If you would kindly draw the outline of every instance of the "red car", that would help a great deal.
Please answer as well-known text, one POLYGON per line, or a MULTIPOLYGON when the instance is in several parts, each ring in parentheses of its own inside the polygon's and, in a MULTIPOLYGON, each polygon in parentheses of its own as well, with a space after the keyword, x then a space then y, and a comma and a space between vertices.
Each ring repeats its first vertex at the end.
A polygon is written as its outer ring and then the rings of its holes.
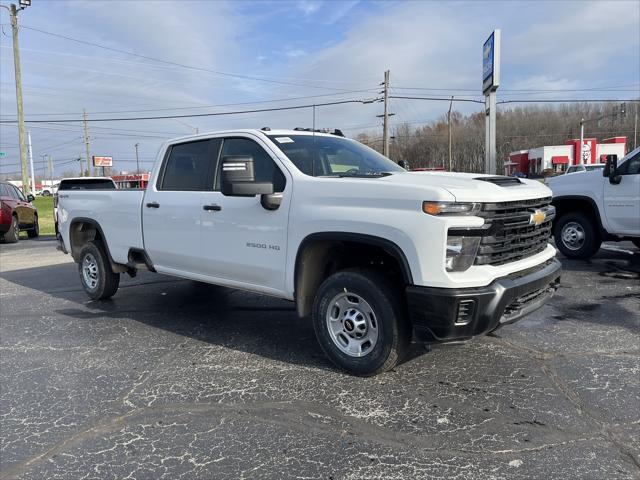
POLYGON ((0 182, 0 236, 8 243, 18 243, 20 230, 26 230, 30 238, 38 237, 39 233, 38 217, 37 210, 30 202, 34 199, 33 195, 29 195, 25 198, 23 192, 12 184, 5 182, 0 182))

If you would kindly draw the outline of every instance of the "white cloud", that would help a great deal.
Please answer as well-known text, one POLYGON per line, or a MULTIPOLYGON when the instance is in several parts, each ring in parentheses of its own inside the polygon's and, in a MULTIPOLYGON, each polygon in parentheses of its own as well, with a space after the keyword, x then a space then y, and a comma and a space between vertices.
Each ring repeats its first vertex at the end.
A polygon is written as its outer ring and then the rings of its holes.
POLYGON ((309 16, 313 14, 319 10, 321 6, 321 2, 308 0, 304 0, 296 3, 296 8, 304 14, 304 15, 309 16))
POLYGON ((301 49, 295 48, 291 48, 293 49, 288 49, 285 51, 285 55, 289 58, 293 59, 303 57, 307 55, 307 52, 301 49))

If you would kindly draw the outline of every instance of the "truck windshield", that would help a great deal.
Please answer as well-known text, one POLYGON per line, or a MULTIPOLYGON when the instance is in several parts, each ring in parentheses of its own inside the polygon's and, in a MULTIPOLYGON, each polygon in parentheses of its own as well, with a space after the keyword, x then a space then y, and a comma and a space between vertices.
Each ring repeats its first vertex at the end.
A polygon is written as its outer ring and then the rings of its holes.
POLYGON ((405 171, 394 162, 370 148, 356 141, 343 138, 320 135, 270 135, 269 138, 281 149, 300 171, 310 176, 323 177, 379 177, 405 171))

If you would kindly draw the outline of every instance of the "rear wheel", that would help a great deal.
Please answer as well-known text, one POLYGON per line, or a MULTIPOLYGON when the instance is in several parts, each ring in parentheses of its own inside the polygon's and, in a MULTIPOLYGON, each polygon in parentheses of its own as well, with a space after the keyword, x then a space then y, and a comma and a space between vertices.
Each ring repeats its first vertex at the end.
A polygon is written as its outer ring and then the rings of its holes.
POLYGON ((17 243, 19 240, 19 235, 20 231, 18 219, 16 215, 12 215, 12 222, 9 230, 5 233, 4 237, 6 243, 17 243))
POLYGON ((39 224, 38 217, 36 214, 34 217, 34 224, 32 228, 27 231, 28 237, 31 238, 35 238, 39 236, 39 224))
POLYGON ((401 303, 399 292, 388 281, 386 277, 373 271, 355 269, 337 272, 326 279, 319 288, 314 301, 313 310, 313 323, 317 338, 322 348, 331 361, 341 368, 352 374, 360 376, 371 376, 393 368, 403 357, 410 343, 412 331, 401 303))
POLYGON ((115 294, 119 287, 120 275, 112 271, 109 260, 103 245, 98 241, 92 241, 84 245, 80 251, 78 267, 80 279, 83 287, 88 296, 94 300, 101 300, 109 298, 115 294))
POLYGON ((556 245, 563 255, 569 258, 578 259, 587 259, 594 255, 599 249, 602 242, 601 237, 592 220, 584 214, 576 212, 572 212, 562 215, 558 220, 554 229, 554 237, 556 245))

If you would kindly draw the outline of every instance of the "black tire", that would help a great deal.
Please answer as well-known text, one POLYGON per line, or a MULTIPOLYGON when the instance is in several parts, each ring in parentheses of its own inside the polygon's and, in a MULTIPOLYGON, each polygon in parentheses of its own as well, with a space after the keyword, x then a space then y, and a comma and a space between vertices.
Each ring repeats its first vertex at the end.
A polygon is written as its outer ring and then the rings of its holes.
POLYGON ((317 339, 322 349, 333 363, 351 374, 359 376, 372 376, 393 368, 404 356, 411 341, 412 330, 401 301, 401 292, 392 286, 385 276, 373 271, 353 269, 338 272, 327 278, 320 286, 315 297, 312 313, 312 318, 317 339), (366 336, 360 356, 349 355, 339 348, 336 342, 340 342, 340 338, 347 338, 347 326, 351 325, 351 335, 356 333, 353 323, 348 324, 350 318, 359 319, 360 324, 366 319, 366 333, 377 331, 377 339, 366 347, 366 336), (342 330, 337 336, 329 331, 330 315, 340 319, 333 325, 342 330), (350 305, 344 311, 333 301, 337 298, 346 298, 350 305), (353 318, 345 316, 353 311, 357 312, 353 318), (367 312, 370 307, 370 318, 361 312, 367 312), (350 302, 358 299, 358 303, 350 302))
POLYGON ((27 231, 28 237, 31 238, 35 238, 39 236, 39 224, 38 217, 36 214, 34 217, 34 224, 32 228, 28 230, 27 231))
POLYGON ((638 239, 633 239, 631 240, 634 245, 639 249, 640 249, 640 238, 638 239))
POLYGON ((80 251, 78 269, 81 283, 85 291, 90 298, 94 300, 102 300, 110 298, 117 292, 119 285, 120 275, 112 271, 109 260, 104 247, 100 241, 93 240, 84 245, 80 251), (85 267, 87 271, 85 276, 85 267))
POLYGON ((6 243, 17 243, 19 240, 19 234, 20 232, 18 219, 16 215, 12 215, 12 223, 8 231, 5 233, 4 238, 6 243))
POLYGON ((574 259, 587 259, 594 255, 600 248, 602 240, 593 219, 579 212, 570 212, 561 216, 557 221, 554 228, 554 237, 556 246, 564 256, 574 259))
POLYGON ((49 197, 47 196, 51 196, 51 192, 47 190, 45 190, 42 192, 42 196, 49 197))

